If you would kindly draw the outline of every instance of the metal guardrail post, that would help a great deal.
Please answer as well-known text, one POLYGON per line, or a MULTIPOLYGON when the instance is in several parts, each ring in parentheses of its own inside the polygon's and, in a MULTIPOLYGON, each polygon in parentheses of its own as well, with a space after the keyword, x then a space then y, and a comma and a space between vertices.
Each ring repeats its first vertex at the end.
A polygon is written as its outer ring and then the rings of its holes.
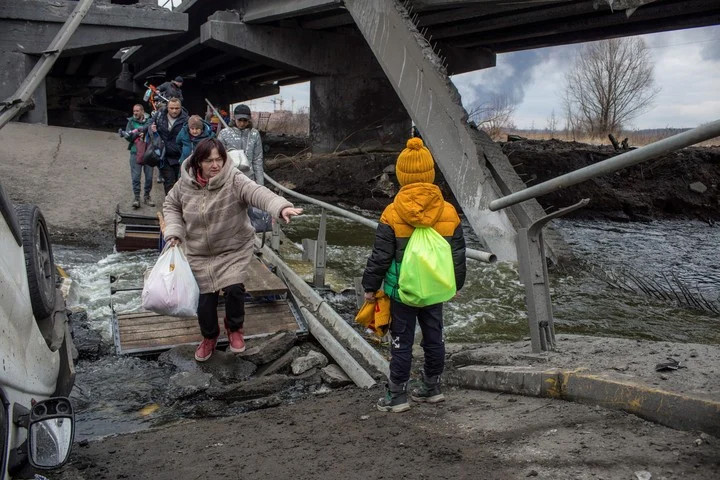
POLYGON ((272 225, 272 233, 271 237, 270 248, 275 251, 278 251, 280 247, 281 235, 281 229, 280 225, 278 221, 274 221, 272 225))
POLYGON ((326 211, 322 208, 320 222, 317 239, 309 239, 305 238, 301 240, 303 249, 302 256, 302 261, 309 261, 313 263, 313 279, 312 284, 317 288, 325 288, 326 256, 327 244, 326 239, 326 226, 327 222, 326 211))
POLYGON ((356 304, 358 309, 362 307, 364 303, 364 290, 362 284, 362 277, 355 277, 353 280, 354 284, 356 299, 356 304))
POLYGON ((314 266, 313 285, 317 288, 323 288, 325 284, 326 256, 327 244, 326 239, 326 228, 327 218, 325 209, 322 209, 320 223, 317 240, 315 243, 314 266))
POLYGON ((561 209, 534 222, 529 226, 518 229, 516 240, 520 280, 525 289, 526 303, 532 348, 533 352, 549 351, 555 349, 555 341, 554 324, 549 285, 549 279, 542 232, 543 227, 550 221, 587 205, 590 199, 584 199, 574 205, 561 209))

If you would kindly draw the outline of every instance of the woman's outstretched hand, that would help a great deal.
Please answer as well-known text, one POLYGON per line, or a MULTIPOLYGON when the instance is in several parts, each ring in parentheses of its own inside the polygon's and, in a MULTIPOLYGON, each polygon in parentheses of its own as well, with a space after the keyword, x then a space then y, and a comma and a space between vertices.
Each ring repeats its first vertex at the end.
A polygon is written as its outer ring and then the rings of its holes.
POLYGON ((287 223, 291 223, 290 222, 291 217, 302 214, 303 210, 302 208, 286 207, 281 212, 281 216, 283 220, 287 223))

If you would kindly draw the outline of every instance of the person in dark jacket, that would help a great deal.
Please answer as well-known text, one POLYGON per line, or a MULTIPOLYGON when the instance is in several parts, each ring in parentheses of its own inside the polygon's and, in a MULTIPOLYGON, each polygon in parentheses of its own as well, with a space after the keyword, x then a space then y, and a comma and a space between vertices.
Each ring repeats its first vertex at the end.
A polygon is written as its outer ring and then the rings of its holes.
POLYGON ((466 271, 465 260, 465 241, 460 219, 454 207, 445 201, 439 188, 433 184, 435 174, 432 156, 420 138, 411 138, 399 156, 396 165, 396 175, 401 188, 390 205, 383 212, 377 229, 373 250, 367 262, 362 281, 366 300, 374 301, 376 291, 384 284, 384 290, 391 299, 391 350, 390 373, 385 396, 378 401, 377 408, 382 411, 401 412, 409 409, 407 398, 407 385, 410 377, 412 354, 416 322, 420 325, 423 337, 421 345, 424 351, 424 363, 422 385, 411 393, 412 400, 423 402, 436 403, 444 400, 440 385, 440 376, 444 369, 445 350, 443 336, 442 303, 421 307, 414 307, 400 302, 398 281, 405 250, 411 235, 416 227, 431 227, 449 242, 452 252, 456 289, 460 290, 464 284, 466 271))
POLYGON ((177 137, 176 141, 181 151, 179 162, 182 166, 183 161, 193 153, 197 145, 201 140, 214 137, 211 126, 204 122, 199 115, 194 115, 189 118, 187 123, 180 132, 177 137))
POLYGON ((167 99, 176 98, 182 102, 183 100, 182 87, 183 83, 183 79, 181 76, 177 76, 174 80, 165 82, 158 87, 157 90, 161 95, 167 99))
POLYGON ((158 112, 151 120, 150 131, 154 133, 158 133, 165 144, 165 156, 160 170, 164 183, 165 195, 170 191, 179 178, 180 172, 180 162, 181 150, 176 141, 178 135, 186 124, 188 119, 188 115, 186 111, 182 109, 182 105, 180 100, 176 98, 171 98, 167 106, 158 112))
POLYGON ((134 199, 132 204, 133 208, 140 208, 140 195, 141 179, 143 172, 145 176, 144 187, 144 203, 149 206, 154 207, 155 205, 150 196, 152 187, 152 182, 153 170, 151 166, 137 164, 137 149, 135 143, 136 138, 145 134, 149 121, 149 115, 144 111, 144 107, 139 104, 133 105, 133 115, 128 118, 123 137, 129 142, 128 149, 130 152, 130 161, 131 179, 134 199))

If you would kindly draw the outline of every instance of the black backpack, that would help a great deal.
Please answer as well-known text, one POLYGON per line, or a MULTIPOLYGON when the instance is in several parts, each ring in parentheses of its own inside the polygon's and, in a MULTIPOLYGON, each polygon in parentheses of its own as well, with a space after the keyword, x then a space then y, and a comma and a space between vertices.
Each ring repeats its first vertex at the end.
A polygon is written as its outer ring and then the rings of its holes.
POLYGON ((145 166, 155 167, 161 164, 165 155, 165 146, 164 142, 158 133, 148 132, 147 139, 147 144, 145 152, 143 156, 143 162, 145 166))

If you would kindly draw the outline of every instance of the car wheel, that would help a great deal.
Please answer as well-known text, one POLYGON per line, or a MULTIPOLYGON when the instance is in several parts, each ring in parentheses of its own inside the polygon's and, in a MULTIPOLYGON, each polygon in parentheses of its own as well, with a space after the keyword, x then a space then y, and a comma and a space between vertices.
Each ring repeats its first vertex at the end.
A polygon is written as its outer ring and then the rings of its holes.
POLYGON ((53 254, 45 220, 39 208, 34 205, 28 204, 26 205, 17 205, 15 208, 18 218, 22 235, 24 255, 30 293, 30 298, 34 316, 38 320, 44 319, 52 314, 55 304, 56 289, 55 282, 53 254))

